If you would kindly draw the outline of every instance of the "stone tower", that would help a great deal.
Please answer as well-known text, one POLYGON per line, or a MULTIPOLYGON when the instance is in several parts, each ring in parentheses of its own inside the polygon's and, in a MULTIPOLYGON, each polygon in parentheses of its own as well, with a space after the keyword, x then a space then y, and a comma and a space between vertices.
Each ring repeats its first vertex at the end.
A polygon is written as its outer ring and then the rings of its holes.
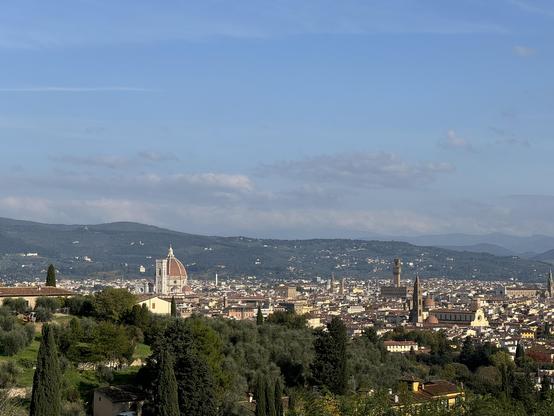
POLYGON ((410 321, 415 324, 423 322, 423 310, 422 291, 421 291, 419 275, 417 275, 415 280, 413 292, 413 297, 412 308, 410 312, 410 321))
POLYGON ((554 297, 554 279, 552 276, 552 270, 551 268, 549 273, 548 271, 548 280, 546 283, 546 296, 550 298, 554 297))
POLYGON ((396 287, 400 287, 401 283, 400 279, 401 271, 401 261, 399 258, 395 258, 394 260, 393 273, 393 286, 396 287))

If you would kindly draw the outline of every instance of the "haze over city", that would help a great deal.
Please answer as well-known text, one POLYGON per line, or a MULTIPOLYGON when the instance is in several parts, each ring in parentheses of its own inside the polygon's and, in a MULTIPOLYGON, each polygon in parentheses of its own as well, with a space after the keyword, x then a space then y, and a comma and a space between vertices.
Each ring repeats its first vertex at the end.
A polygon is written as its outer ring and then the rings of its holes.
POLYGON ((508 0, 447 2, 395 1, 174 2, 163 8, 152 2, 62 1, 55 8, 41 1, 5 2, 0 19, 0 140, 0 216, 54 223, 95 223, 124 220, 138 221, 192 233, 290 238, 395 236, 460 232, 471 234, 498 232, 517 235, 554 234, 552 168, 553 66, 554 7, 550 1, 508 0))

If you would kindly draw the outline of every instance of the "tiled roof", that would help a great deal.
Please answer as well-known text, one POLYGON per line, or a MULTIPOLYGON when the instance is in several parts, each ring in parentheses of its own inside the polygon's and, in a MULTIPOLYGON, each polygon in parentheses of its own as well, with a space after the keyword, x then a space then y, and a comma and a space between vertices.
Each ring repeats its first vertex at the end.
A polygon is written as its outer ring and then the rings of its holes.
POLYGON ((38 287, 0 287, 0 297, 19 297, 42 296, 71 296, 76 294, 66 289, 46 286, 40 286, 38 287))
POLYGON ((123 385, 125 386, 112 386, 104 387, 96 389, 96 392, 103 394, 109 397, 112 403, 144 401, 145 400, 145 396, 143 392, 139 389, 133 386, 123 385))

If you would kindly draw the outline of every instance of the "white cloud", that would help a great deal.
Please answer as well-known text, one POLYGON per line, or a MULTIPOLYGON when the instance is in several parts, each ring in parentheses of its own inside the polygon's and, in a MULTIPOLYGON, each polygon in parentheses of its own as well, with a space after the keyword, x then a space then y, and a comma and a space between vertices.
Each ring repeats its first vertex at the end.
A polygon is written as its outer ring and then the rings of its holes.
POLYGON ((467 140, 461 137, 459 137, 455 131, 451 129, 452 130, 448 130, 446 138, 440 141, 439 142, 439 146, 446 149, 455 150, 460 150, 470 152, 474 152, 475 150, 472 144, 467 140))
POLYGON ((35 86, 33 87, 16 87, 12 88, 0 87, 0 93, 78 93, 110 92, 155 92, 159 90, 138 87, 118 86, 91 87, 81 86, 70 87, 68 86, 35 86))
POLYGON ((339 154, 318 156, 301 160, 286 161, 264 166, 259 169, 261 174, 282 176, 299 181, 316 182, 321 185, 332 183, 357 188, 408 188, 423 185, 433 181, 437 175, 452 172, 455 168, 446 162, 408 163, 394 154, 381 152, 375 153, 339 154))
POLYGON ((536 49, 525 46, 519 45, 517 45, 513 47, 513 49, 514 53, 518 56, 524 58, 530 57, 536 54, 536 49))
POLYGON ((511 137, 506 137, 508 138, 503 138, 495 140, 494 144, 499 145, 508 145, 512 146, 517 145, 528 148, 531 147, 531 143, 529 140, 525 139, 519 139, 511 137))
POLYGON ((162 153, 155 151, 150 151, 146 150, 138 153, 138 157, 149 162, 158 162, 177 161, 180 159, 176 154, 167 152, 166 153, 162 153))
POLYGON ((130 162, 129 158, 113 155, 82 156, 66 155, 62 155, 60 156, 52 156, 50 159, 60 164, 68 164, 86 167, 88 166, 97 167, 104 167, 112 169, 118 169, 127 166, 130 162))

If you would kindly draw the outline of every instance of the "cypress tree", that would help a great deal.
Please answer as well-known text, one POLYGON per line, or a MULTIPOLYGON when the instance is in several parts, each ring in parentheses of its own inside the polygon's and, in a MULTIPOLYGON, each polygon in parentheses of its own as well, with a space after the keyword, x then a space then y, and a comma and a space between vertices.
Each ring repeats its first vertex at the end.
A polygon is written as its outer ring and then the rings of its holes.
POLYGON ((46 285, 47 286, 56 287, 56 272, 55 268, 53 264, 50 264, 47 270, 46 285))
POLYGON ((515 357, 515 361, 518 366, 522 366, 524 362, 525 358, 525 351, 523 346, 521 342, 519 342, 516 348, 515 357))
POLYGON ((264 321, 264 318, 262 313, 261 308, 259 305, 258 308, 257 312, 256 321, 257 325, 262 325, 264 321))
POLYGON ((161 355, 158 370, 158 375, 154 395, 154 416, 179 416, 178 390, 177 383, 173 367, 173 360, 167 350, 164 350, 161 355))
POLYGON ((259 374, 257 379, 255 391, 255 399, 256 403, 255 416, 267 416, 267 396, 266 391, 267 389, 266 380, 263 374, 259 374))
POLYGON ((52 328, 48 325, 43 325, 42 338, 38 353, 36 368, 33 380, 33 385, 30 409, 30 416, 56 416, 60 415, 61 409, 61 388, 62 376, 59 363, 58 351, 52 328))
POLYGON ((275 399, 275 385, 271 383, 270 379, 267 379, 266 384, 266 396, 267 416, 276 416, 275 399))
POLYGON ((175 298, 176 297, 172 296, 171 303, 171 316, 173 317, 177 317, 177 310, 175 298))
POLYGON ((548 376, 545 374, 542 378, 541 384, 540 397, 541 400, 546 400, 551 389, 551 384, 548 376))
POLYGON ((283 416, 283 405, 282 401, 283 391, 283 387, 281 379, 281 377, 277 377, 276 381, 275 382, 275 393, 274 397, 275 403, 275 412, 276 416, 283 416))

